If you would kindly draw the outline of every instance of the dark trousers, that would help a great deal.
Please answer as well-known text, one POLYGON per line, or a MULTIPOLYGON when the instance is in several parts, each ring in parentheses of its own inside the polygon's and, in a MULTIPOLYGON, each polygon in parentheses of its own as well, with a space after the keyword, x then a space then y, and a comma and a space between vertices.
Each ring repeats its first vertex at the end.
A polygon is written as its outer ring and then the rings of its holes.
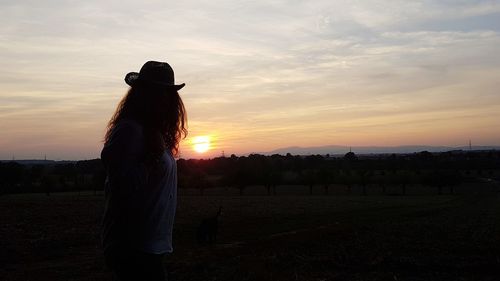
POLYGON ((104 254, 106 263, 113 273, 113 280, 120 281, 166 281, 166 275, 162 261, 164 254, 155 254, 147 253, 137 250, 115 246, 110 249, 107 249, 104 254))

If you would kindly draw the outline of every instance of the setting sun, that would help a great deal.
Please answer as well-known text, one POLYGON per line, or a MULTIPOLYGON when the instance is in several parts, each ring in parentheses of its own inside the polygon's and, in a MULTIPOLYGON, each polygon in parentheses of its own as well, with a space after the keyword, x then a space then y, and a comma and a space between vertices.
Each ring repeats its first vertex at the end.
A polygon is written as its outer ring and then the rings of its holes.
POLYGON ((193 148, 196 152, 201 153, 207 152, 210 148, 210 138, 207 136, 196 136, 198 137, 194 137, 192 141, 193 148))

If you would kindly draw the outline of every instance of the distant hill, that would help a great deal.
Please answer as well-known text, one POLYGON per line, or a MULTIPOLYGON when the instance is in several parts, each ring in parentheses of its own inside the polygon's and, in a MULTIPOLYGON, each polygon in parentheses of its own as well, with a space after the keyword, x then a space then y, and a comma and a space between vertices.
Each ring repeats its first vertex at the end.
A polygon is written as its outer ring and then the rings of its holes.
POLYGON ((33 159, 27 159, 23 160, 0 160, 0 162, 15 162, 21 164, 30 166, 31 165, 47 165, 64 164, 75 163, 78 161, 66 160, 57 160, 59 161, 53 160, 33 159))
MULTIPOLYGON (((288 153, 295 155, 306 155, 319 154, 323 155, 328 154, 333 155, 346 154, 350 149, 357 154, 405 154, 423 151, 436 152, 442 152, 458 150, 468 151, 470 147, 466 146, 457 147, 445 146, 427 146, 421 145, 399 146, 360 146, 354 147, 334 145, 328 145, 330 146, 306 147, 299 147, 297 146, 282 148, 262 153, 267 155, 278 154, 284 155, 288 153)), ((486 150, 500 150, 500 146, 472 146, 471 149, 475 151, 486 150)))

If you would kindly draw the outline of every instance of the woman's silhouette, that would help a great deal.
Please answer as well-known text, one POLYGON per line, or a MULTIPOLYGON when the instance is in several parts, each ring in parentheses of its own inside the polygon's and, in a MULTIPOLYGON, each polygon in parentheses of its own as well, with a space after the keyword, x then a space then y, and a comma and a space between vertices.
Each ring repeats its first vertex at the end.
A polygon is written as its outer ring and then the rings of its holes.
POLYGON ((166 280, 162 262, 163 255, 172 252, 172 231, 177 199, 177 176, 175 157, 178 152, 179 140, 187 135, 186 111, 178 92, 185 84, 175 85, 174 80, 174 72, 168 63, 149 61, 144 64, 139 73, 133 72, 126 75, 125 80, 131 87, 119 104, 107 127, 101 157, 107 173, 105 185, 105 208, 102 224, 102 241, 106 263, 112 269, 114 280, 166 280))

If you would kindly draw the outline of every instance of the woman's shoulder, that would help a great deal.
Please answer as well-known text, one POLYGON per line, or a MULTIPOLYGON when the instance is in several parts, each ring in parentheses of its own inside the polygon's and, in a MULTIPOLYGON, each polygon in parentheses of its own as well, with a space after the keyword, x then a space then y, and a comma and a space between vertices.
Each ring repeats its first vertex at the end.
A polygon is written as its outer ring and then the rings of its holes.
POLYGON ((134 129, 140 131, 142 131, 142 125, 137 120, 130 118, 125 118, 119 121, 118 121, 115 128, 127 128, 134 129))
POLYGON ((121 119, 123 120, 118 121, 113 129, 113 134, 118 135, 134 135, 141 136, 143 133, 143 127, 137 120, 131 119, 121 119))
POLYGON ((102 159, 106 158, 111 155, 111 157, 120 158, 122 153, 130 153, 134 152, 138 153, 141 151, 144 142, 143 131, 141 124, 137 121, 132 119, 123 119, 118 121, 112 130, 111 135, 109 139, 104 145, 101 155, 102 159))
POLYGON ((123 119, 118 121, 112 130, 111 136, 110 138, 110 142, 117 142, 125 141, 130 142, 136 140, 142 139, 143 135, 143 128, 141 124, 137 120, 131 119, 123 119))

